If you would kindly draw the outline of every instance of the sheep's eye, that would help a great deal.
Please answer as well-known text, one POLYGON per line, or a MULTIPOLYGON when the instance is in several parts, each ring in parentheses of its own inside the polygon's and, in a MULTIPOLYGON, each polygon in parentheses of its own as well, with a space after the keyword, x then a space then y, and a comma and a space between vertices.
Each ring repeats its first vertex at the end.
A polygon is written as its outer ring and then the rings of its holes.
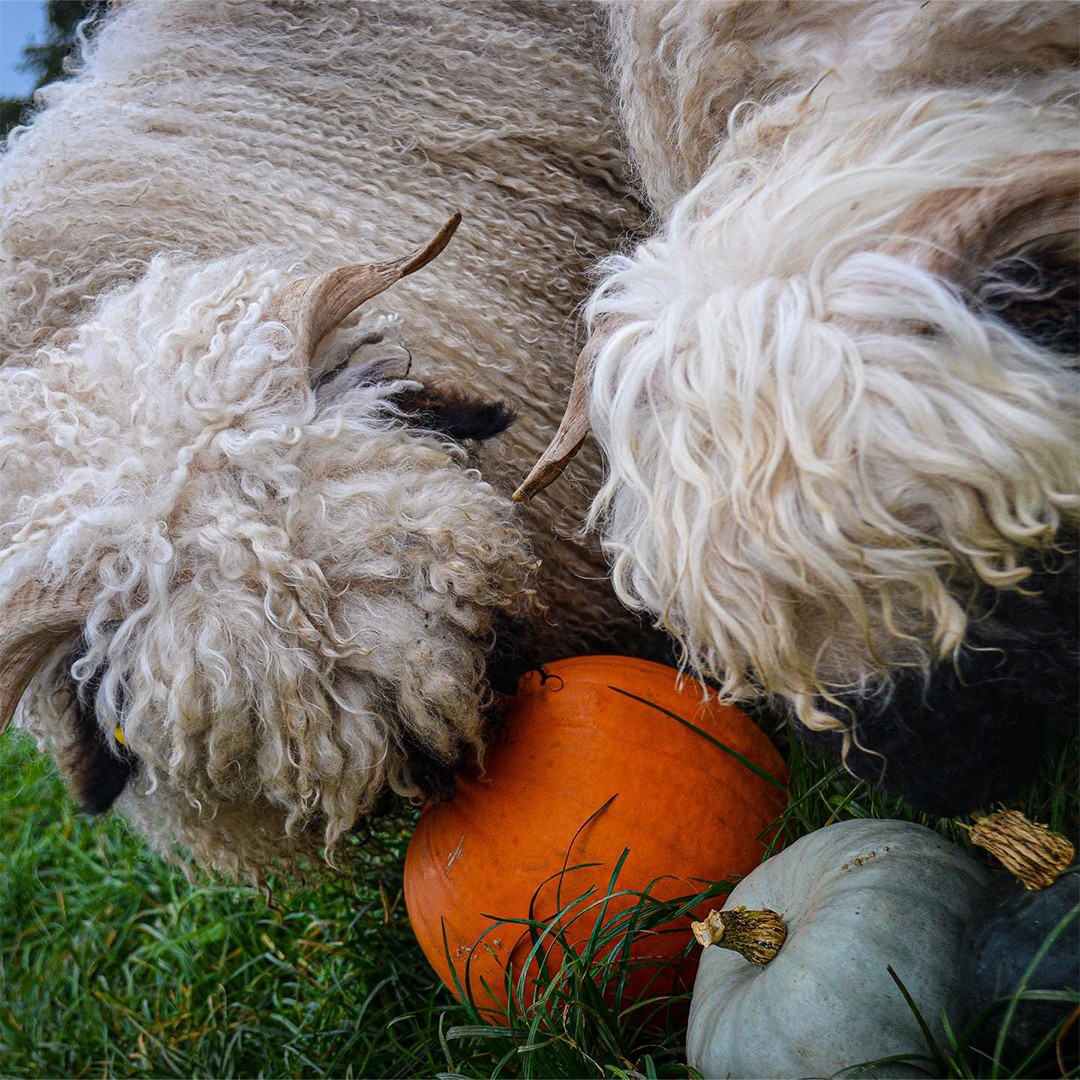
POLYGON ((124 744, 103 732, 96 716, 95 701, 101 677, 96 675, 83 689, 83 693, 76 696, 74 719, 75 737, 64 750, 63 765, 74 794, 84 812, 90 814, 101 814, 108 810, 120 795, 138 766, 137 760, 124 744))

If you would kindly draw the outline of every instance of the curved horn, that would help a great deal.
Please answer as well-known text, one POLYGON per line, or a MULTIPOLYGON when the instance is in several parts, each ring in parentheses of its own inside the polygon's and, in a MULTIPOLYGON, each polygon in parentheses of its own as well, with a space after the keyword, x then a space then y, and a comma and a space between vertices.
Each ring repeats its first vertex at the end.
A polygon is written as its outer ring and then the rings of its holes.
POLYGON ((27 686, 51 651, 63 640, 81 628, 86 614, 86 603, 81 597, 59 595, 29 584, 18 591, 0 615, 0 733, 6 728, 27 686))
POLYGON ((344 265, 323 273, 299 279, 284 288, 268 309, 265 320, 284 322, 296 335, 301 356, 310 362, 321 341, 355 309, 402 278, 424 267, 441 253, 461 222, 461 213, 455 213, 426 244, 401 259, 386 262, 344 265))
POLYGON ((1080 159, 1071 151, 1054 151, 1016 157, 1003 164, 1003 170, 1020 178, 1006 185, 976 186, 933 192, 918 200, 897 225, 897 237, 882 248, 887 254, 912 257, 929 270, 950 278, 963 276, 968 267, 983 267, 988 262, 1015 254, 1028 245, 1080 231, 1080 159))
POLYGON ((623 321, 605 314, 598 319, 592 334, 577 358, 573 380, 566 408, 556 433, 549 445, 512 496, 514 502, 527 502, 545 489, 559 477, 579 451, 590 431, 589 410, 589 393, 591 378, 591 365, 594 357, 613 331, 623 321))
POLYGON ((545 489, 559 477, 580 449, 590 430, 588 397, 589 391, 589 365, 596 347, 590 341, 578 356, 568 402, 555 436, 522 483, 512 495, 514 502, 526 502, 545 489))

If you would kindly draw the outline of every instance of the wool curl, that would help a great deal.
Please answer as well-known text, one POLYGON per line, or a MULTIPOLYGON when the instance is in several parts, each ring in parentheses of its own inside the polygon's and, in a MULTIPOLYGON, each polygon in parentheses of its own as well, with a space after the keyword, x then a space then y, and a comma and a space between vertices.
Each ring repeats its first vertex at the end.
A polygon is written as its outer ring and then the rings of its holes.
POLYGON ((556 422, 581 337, 577 317, 591 262, 641 223, 597 50, 600 26, 591 5, 408 3, 349 5, 242 0, 193 4, 129 0, 105 18, 71 78, 41 91, 32 123, 11 135, 0 166, 0 607, 28 584, 76 590, 89 599, 81 640, 62 642, 24 698, 18 719, 63 761, 71 759, 77 691, 110 747, 118 728, 137 766, 116 806, 161 850, 231 874, 258 875, 335 847, 386 792, 417 793, 411 753, 446 766, 481 755, 493 689, 487 668, 497 624, 516 621, 543 660, 589 651, 650 651, 657 640, 613 595, 598 544, 567 538, 601 479, 598 453, 578 467, 574 483, 525 511, 508 497, 556 422), (465 221, 434 264, 372 300, 302 364, 286 326, 265 319, 284 284, 342 264, 400 258, 426 239, 455 210, 465 221), (398 407, 417 388, 507 405, 520 420, 483 446, 438 436, 398 407))
POLYGON ((1076 4, 1051 0, 989 4, 979 0, 868 0, 797 0, 784 6, 743 0, 616 0, 607 6, 612 69, 619 91, 622 118, 641 185, 662 219, 668 217, 676 201, 697 184, 727 138, 736 135, 744 123, 746 107, 797 106, 794 118, 780 110, 776 127, 762 129, 776 141, 811 130, 798 107, 818 91, 868 116, 877 102, 913 91, 968 87, 977 92, 997 93, 1023 86, 1024 98, 1049 101, 1076 90, 1074 70, 1079 55, 1076 4))
POLYGON ((482 663, 497 611, 524 617, 536 606, 524 539, 507 503, 464 464, 461 448, 419 435, 404 436, 392 402, 401 380, 380 381, 319 403, 283 325, 262 321, 267 301, 281 286, 281 272, 251 273, 246 252, 229 261, 201 266, 155 258, 137 286, 110 296, 65 349, 53 349, 38 369, 14 373, 0 385, 19 399, 0 405, 8 417, 0 454, 44 431, 61 452, 43 494, 23 498, 18 528, 4 550, 0 582, 20 582, 33 570, 46 585, 93 580, 94 591, 83 634, 84 653, 71 671, 80 686, 100 675, 95 707, 103 731, 119 730, 143 769, 138 785, 148 797, 165 778, 212 818, 225 800, 274 805, 291 835, 318 818, 331 848, 388 786, 402 795, 417 794, 402 748, 408 738, 449 762, 466 747, 482 754, 482 715, 488 703, 482 663), (146 339, 156 342, 151 357, 137 347, 146 339))
POLYGON ((1077 148, 1075 70, 1059 71, 1065 57, 1075 58, 1075 25, 1062 35, 1061 5, 856 5, 787 5, 703 4, 621 5, 613 19, 627 125, 641 177, 662 218, 657 234, 630 255, 608 260, 587 311, 595 342, 590 420, 610 466, 588 521, 601 534, 619 594, 629 606, 651 613, 679 642, 684 662, 714 677, 731 700, 776 694, 812 729, 844 727, 821 703, 845 695, 882 697, 899 671, 928 671, 961 647, 977 590, 1022 590, 1032 563, 1075 527, 1080 515, 1076 360, 1039 346, 976 303, 968 291, 887 250, 905 213, 923 195, 974 185, 1006 186, 1024 177, 1018 155, 1077 148), (951 67, 940 43, 965 40, 951 67), (1026 43, 998 37, 1005 24, 1026 43))

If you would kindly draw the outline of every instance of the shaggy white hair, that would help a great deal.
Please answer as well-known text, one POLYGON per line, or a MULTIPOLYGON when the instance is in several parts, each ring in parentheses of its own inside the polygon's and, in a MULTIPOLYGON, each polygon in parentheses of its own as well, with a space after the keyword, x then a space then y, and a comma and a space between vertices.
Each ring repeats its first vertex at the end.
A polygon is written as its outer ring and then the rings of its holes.
POLYGON ((562 5, 171 3, 132 0, 107 19, 76 78, 44 91, 33 125, 14 136, 3 160, 0 305, 0 605, 10 612, 29 591, 81 599, 81 627, 53 640, 18 717, 77 775, 85 709, 106 752, 138 763, 117 804, 160 848, 233 873, 261 873, 270 863, 293 864, 338 841, 387 789, 415 794, 411 750, 450 767, 464 755, 481 756, 492 691, 486 670, 499 620, 526 620, 539 658, 644 645, 641 624, 613 596, 598 546, 565 540, 601 479, 596 457, 546 506, 523 512, 509 502, 509 488, 560 411, 589 263, 641 222, 639 204, 628 193, 589 7, 562 5), (331 335, 313 358, 273 311, 288 281, 346 263, 405 255, 455 209, 466 214, 460 234, 433 265, 363 308, 357 324, 331 335), (522 419, 484 448, 438 434, 404 408, 410 395, 507 401, 522 419))
POLYGON ((588 519, 601 533, 619 594, 632 607, 650 612, 681 644, 685 661, 715 677, 730 698, 782 694, 812 729, 841 726, 819 701, 845 691, 879 691, 897 667, 928 667, 962 642, 974 588, 1021 589, 1031 563, 1080 512, 1075 360, 1039 347, 979 305, 983 235, 961 237, 955 253, 932 219, 936 199, 947 216, 949 192, 1004 192, 1028 184, 1042 156, 1077 151, 1076 7, 1070 4, 932 4, 884 1, 862 4, 647 3, 618 6, 612 17, 624 111, 640 176, 662 219, 658 233, 629 256, 611 259, 587 310, 593 333, 590 418, 610 468, 588 519), (941 254, 956 270, 946 275, 925 266, 927 253, 941 254))
POLYGON ((407 736, 442 760, 454 760, 461 745, 480 746, 487 691, 482 663, 496 612, 531 613, 530 563, 505 556, 525 549, 509 503, 464 465, 464 453, 431 437, 403 436, 391 395, 407 383, 387 379, 320 401, 283 325, 261 321, 267 304, 285 282, 281 271, 252 272, 247 254, 205 267, 155 258, 136 287, 108 298, 66 348, 46 348, 39 368, 13 372, 0 389, 0 411, 7 415, 0 451, 14 469, 17 454, 45 436, 64 453, 27 465, 40 496, 27 495, 2 565, 5 584, 34 575, 46 585, 97 579, 82 635, 85 651, 72 670, 77 683, 104 672, 95 701, 99 724, 109 733, 119 727, 145 770, 147 792, 164 776, 206 807, 256 794, 285 809, 290 832, 319 812, 332 846, 388 785, 403 795, 417 793, 396 740, 407 736))

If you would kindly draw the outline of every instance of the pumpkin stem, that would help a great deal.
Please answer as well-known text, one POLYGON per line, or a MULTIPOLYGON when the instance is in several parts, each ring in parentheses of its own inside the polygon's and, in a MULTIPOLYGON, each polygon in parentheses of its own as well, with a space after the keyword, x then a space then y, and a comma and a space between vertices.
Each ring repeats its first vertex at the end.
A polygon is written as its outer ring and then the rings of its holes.
POLYGON ((1047 826, 1031 821, 1018 811, 1004 810, 976 820, 969 834, 971 841, 994 856, 1028 889, 1036 891, 1051 885, 1073 861, 1075 852, 1073 845, 1065 836, 1050 831, 1047 826))
POLYGON ((704 921, 692 923, 691 928, 695 939, 704 947, 715 945, 737 952, 750 962, 763 966, 775 957, 786 938, 787 933, 785 921, 781 915, 769 909, 747 910, 743 905, 720 912, 711 909, 704 921))

